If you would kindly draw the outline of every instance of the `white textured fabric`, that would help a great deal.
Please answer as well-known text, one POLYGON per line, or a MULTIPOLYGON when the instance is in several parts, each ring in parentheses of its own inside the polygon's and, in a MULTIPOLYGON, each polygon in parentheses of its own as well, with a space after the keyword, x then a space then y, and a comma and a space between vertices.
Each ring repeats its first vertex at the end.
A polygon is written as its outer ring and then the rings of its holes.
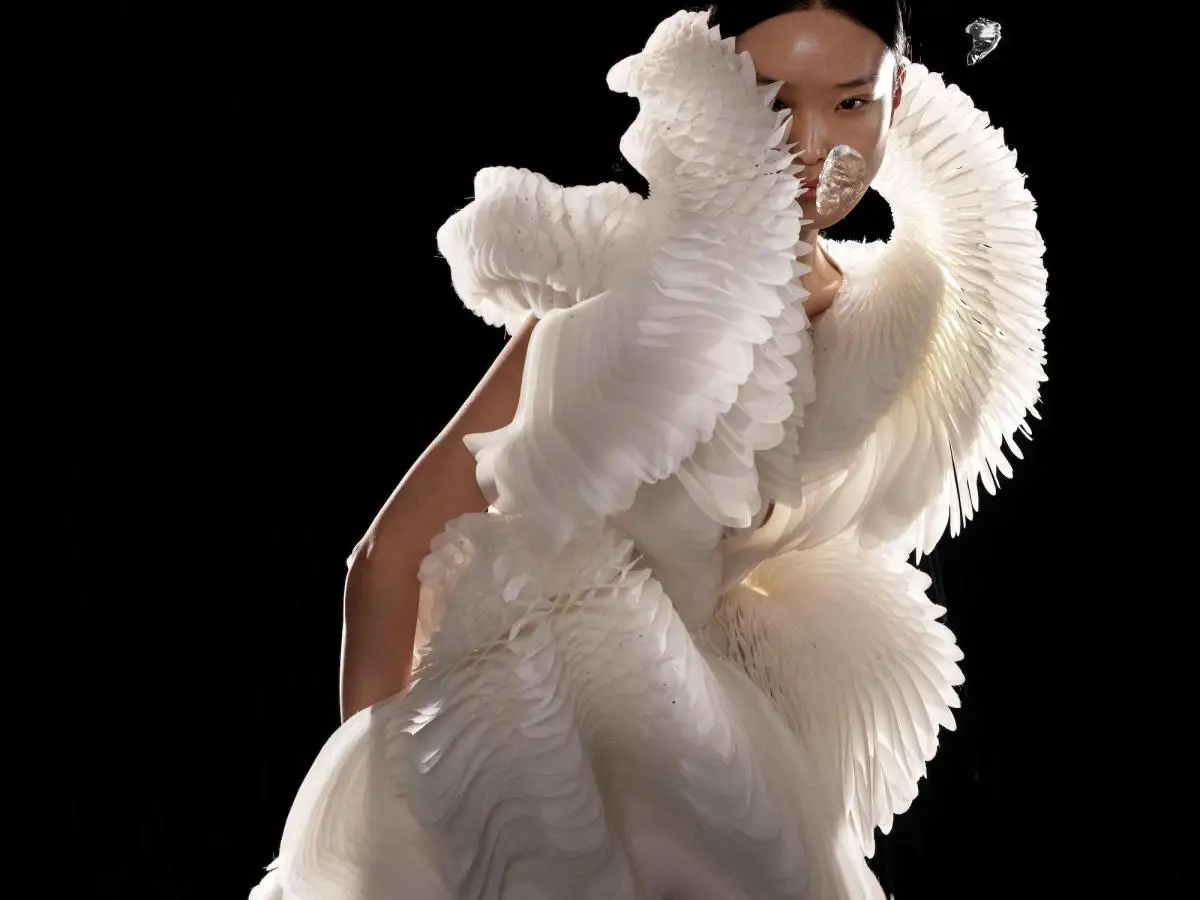
MULTIPOLYGON (((790 386, 798 371, 790 356, 810 371, 798 275, 805 270, 796 259, 802 212, 795 202, 794 156, 779 146, 787 130, 786 115, 773 111, 748 58, 715 39, 695 16, 667 20, 641 54, 613 67, 609 85, 641 100, 640 113, 622 141, 623 152, 653 186, 649 197, 635 207, 621 202, 625 222, 636 210, 640 252, 632 252, 618 265, 603 264, 614 275, 601 291, 574 305, 546 310, 530 341, 520 399, 513 423, 490 434, 472 436, 469 443, 496 510, 512 514, 548 552, 556 552, 577 529, 630 509, 640 486, 677 476, 704 516, 730 526, 747 525, 762 503, 753 455, 779 445, 795 409, 790 386)), ((523 221, 503 248, 504 271, 520 272, 521 283, 541 275, 538 242, 523 221)), ((509 191, 530 191, 524 174, 509 175, 509 191)), ((464 251, 450 249, 443 229, 443 255, 461 260, 464 251)), ((470 255, 497 256, 493 241, 470 255)))
POLYGON ((438 249, 449 264, 452 283, 465 305, 491 325, 501 325, 514 334, 531 313, 541 316, 553 309, 566 308, 596 292, 597 287, 611 280, 621 264, 637 251, 643 219, 636 214, 643 198, 614 183, 585 187, 561 187, 528 170, 496 167, 480 170, 474 181, 474 203, 444 223, 437 236, 438 249))
POLYGON ((960 527, 975 509, 976 485, 1008 470, 1002 448, 1025 423, 1043 379, 1044 274, 1032 203, 1001 137, 963 95, 914 63, 877 185, 892 205, 896 230, 888 243, 832 246, 847 282, 810 335, 797 276, 804 272, 785 117, 774 112, 747 59, 705 27, 703 13, 680 13, 660 25, 642 52, 613 68, 609 83, 641 103, 621 148, 652 186, 645 201, 614 185, 564 189, 522 169, 486 169, 476 181, 476 199, 437 235, 462 301, 487 321, 513 329, 531 313, 541 317, 528 351, 519 410, 511 426, 469 439, 492 511, 451 521, 423 563, 418 662, 412 690, 355 715, 330 738, 296 796, 277 858, 253 900, 588 900, 882 900, 864 857, 912 801, 943 727, 953 727, 960 654, 908 555, 960 527))
POLYGON ((845 264, 848 277, 836 303, 816 325, 815 375, 819 383, 838 387, 820 391, 806 412, 810 424, 799 433, 800 478, 811 496, 827 492, 832 480, 863 499, 851 516, 865 541, 886 544, 899 553, 929 552, 948 526, 953 536, 978 508, 978 484, 994 493, 1000 475, 1012 475, 1005 448, 1018 458, 1015 433, 1026 433, 1043 382, 1046 275, 1041 259, 1044 247, 1035 225, 1035 203, 1015 165, 1016 155, 965 94, 922 67, 910 63, 902 102, 883 165, 873 185, 893 207, 894 231, 887 246, 832 244, 831 253, 845 264))
POLYGON ((954 728, 951 710, 959 705, 954 689, 963 679, 956 662, 962 658, 951 633, 936 620, 945 612, 926 598, 927 576, 893 557, 868 551, 848 533, 808 551, 775 557, 758 566, 744 582, 735 586, 711 624, 709 637, 724 657, 735 660, 773 702, 825 774, 839 773, 847 815, 867 855, 873 854, 875 826, 888 833, 894 816, 905 811, 917 794, 917 783, 936 750, 939 727, 954 728))

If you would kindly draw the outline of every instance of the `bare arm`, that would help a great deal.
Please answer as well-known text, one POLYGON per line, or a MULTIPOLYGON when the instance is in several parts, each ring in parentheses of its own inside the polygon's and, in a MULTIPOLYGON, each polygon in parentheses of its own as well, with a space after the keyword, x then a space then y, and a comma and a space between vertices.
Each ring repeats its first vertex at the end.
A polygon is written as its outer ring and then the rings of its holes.
POLYGON ((475 460, 461 441, 464 435, 498 429, 512 422, 518 400, 529 337, 537 320, 531 317, 502 351, 463 406, 399 483, 352 554, 345 588, 341 678, 341 713, 343 722, 360 710, 408 688, 419 599, 418 567, 429 551, 431 541, 449 521, 465 513, 486 511, 488 503, 475 481, 475 460))

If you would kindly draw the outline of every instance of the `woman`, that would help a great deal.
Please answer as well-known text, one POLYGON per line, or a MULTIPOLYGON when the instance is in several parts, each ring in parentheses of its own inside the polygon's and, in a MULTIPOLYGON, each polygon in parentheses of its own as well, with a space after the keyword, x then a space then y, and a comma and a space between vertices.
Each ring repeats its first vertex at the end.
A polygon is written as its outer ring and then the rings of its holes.
POLYGON ((282 898, 689 898, 882 898, 867 864, 875 833, 910 805, 942 727, 952 727, 960 652, 924 592, 929 580, 905 561, 971 517, 979 481, 992 490, 1043 381, 1044 274, 1032 200, 1001 137, 963 94, 904 57, 900 14, 893 0, 741 4, 709 15, 736 43, 710 32, 705 14, 681 13, 661 24, 642 51, 612 69, 608 83, 641 103, 621 150, 652 187, 646 200, 613 185, 562 189, 525 170, 486 169, 476 178, 476 199, 438 232, 456 289, 470 309, 516 334, 474 394, 398 487, 351 558, 346 594, 342 727, 330 738, 297 795, 276 861, 255 896, 282 898), (834 147, 849 147, 893 209, 894 233, 885 244, 837 244, 819 237, 860 195, 828 215, 817 214, 815 183, 834 147), (409 685, 414 634, 418 665, 409 685))

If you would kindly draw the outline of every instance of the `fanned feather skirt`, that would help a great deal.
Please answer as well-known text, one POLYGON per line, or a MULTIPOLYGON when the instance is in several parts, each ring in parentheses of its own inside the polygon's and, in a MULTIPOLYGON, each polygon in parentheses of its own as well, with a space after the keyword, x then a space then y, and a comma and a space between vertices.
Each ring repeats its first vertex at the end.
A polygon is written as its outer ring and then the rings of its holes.
MULTIPOLYGON (((888 623, 854 619, 892 616, 885 603, 829 606, 831 590, 854 594, 859 551, 845 543, 812 554, 792 553, 771 562, 769 576, 733 590, 711 627, 689 633, 659 584, 641 564, 632 543, 610 524, 580 536, 557 558, 535 559, 514 540, 505 517, 495 512, 458 518, 439 537, 422 570, 424 647, 412 689, 350 718, 327 742, 296 797, 276 860, 253 900, 619 900, 734 900, 868 898, 883 897, 868 868, 850 807, 852 794, 836 766, 837 729, 815 730, 804 720, 803 686, 784 683, 817 647, 841 655, 863 629, 895 635, 888 623), (805 603, 786 591, 820 596, 821 604, 805 603), (789 673, 771 661, 795 660, 789 673)), ((936 615, 914 615, 924 588, 918 572, 907 586, 916 604, 898 615, 929 624, 936 615)), ((857 582, 859 594, 880 588, 869 576, 857 582)))

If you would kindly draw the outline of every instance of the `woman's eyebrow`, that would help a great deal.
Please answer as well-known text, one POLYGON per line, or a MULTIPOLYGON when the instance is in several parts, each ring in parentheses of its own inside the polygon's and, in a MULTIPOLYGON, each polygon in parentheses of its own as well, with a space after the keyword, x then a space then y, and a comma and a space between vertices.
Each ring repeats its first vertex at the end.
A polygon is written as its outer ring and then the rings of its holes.
MULTIPOLYGON (((847 89, 867 86, 873 84, 875 80, 875 76, 871 75, 863 75, 834 85, 835 88, 842 89, 847 89)), ((756 78, 758 85, 768 85, 786 80, 784 79, 772 78, 760 73, 756 78)))

